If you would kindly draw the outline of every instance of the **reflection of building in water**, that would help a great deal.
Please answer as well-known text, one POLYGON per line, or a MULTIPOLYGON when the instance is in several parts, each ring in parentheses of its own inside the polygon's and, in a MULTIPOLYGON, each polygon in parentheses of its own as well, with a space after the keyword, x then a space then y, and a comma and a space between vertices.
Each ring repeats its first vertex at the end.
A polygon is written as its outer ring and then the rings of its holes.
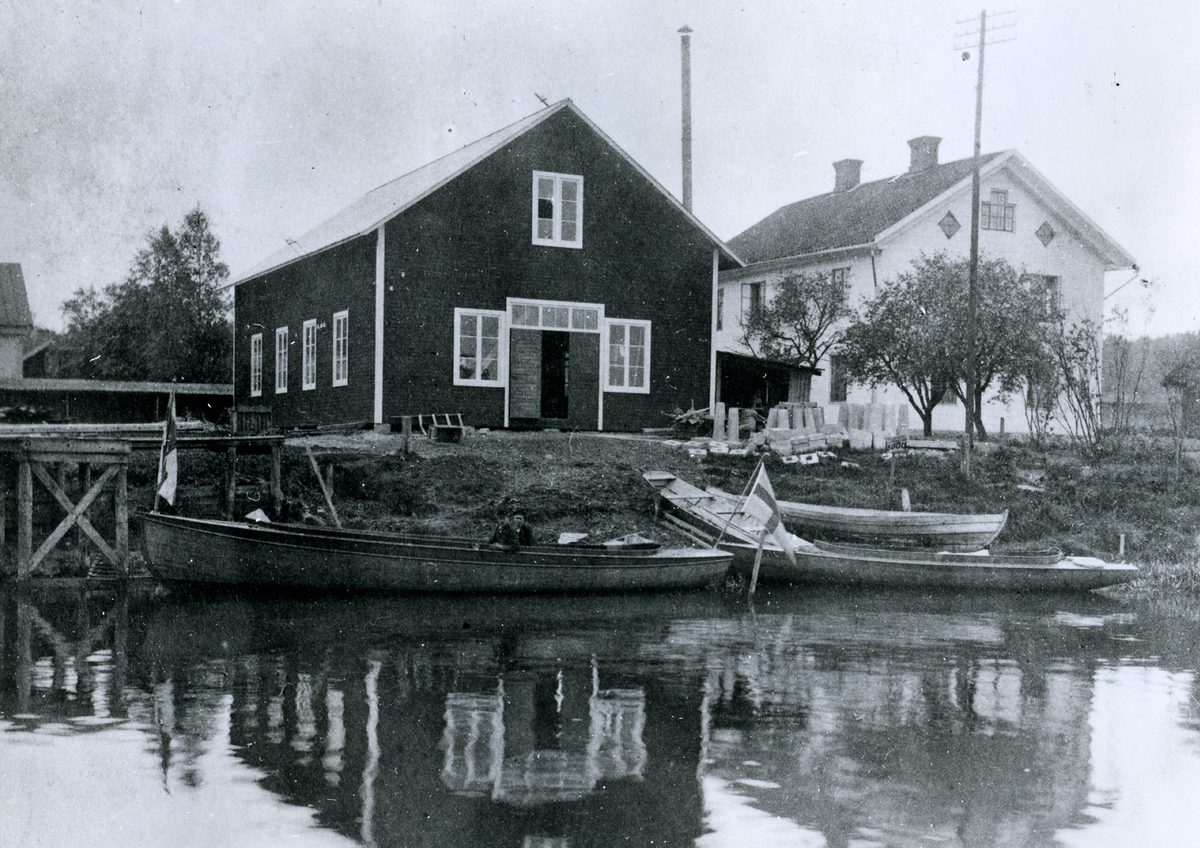
POLYGON ((443 783, 455 792, 471 795, 490 793, 492 799, 522 807, 557 801, 577 800, 593 792, 600 781, 641 778, 648 759, 643 734, 645 723, 645 695, 642 689, 600 689, 598 670, 593 664, 590 696, 586 700, 587 717, 576 715, 581 704, 571 691, 583 682, 560 670, 553 677, 518 675, 506 691, 503 679, 494 694, 447 693, 445 716, 443 783))
POLYGON ((884 843, 914 844, 927 838, 961 845, 1051 845, 1056 829, 1079 820, 1089 792, 1089 713, 1093 684, 1089 671, 1051 660, 1027 634, 964 629, 955 617, 921 616, 926 629, 922 640, 899 635, 895 646, 883 635, 867 639, 849 632, 835 645, 811 638, 785 617, 758 617, 750 651, 730 640, 723 655, 710 655, 706 685, 702 772, 753 796, 756 807, 819 830, 830 844, 845 844, 872 832, 884 843))
POLYGON ((446 697, 445 730, 443 739, 444 755, 442 781, 448 788, 464 794, 481 796, 489 793, 499 779, 504 754, 503 687, 502 682, 495 694, 448 693, 446 697))

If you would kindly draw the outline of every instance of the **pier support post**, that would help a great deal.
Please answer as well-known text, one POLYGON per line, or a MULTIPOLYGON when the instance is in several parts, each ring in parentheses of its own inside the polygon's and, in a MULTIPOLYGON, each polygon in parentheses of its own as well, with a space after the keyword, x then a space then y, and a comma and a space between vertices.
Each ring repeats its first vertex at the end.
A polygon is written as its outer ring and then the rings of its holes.
POLYGON ((17 504, 18 504, 17 553, 18 578, 28 578, 31 569, 33 498, 32 473, 29 460, 23 457, 19 462, 18 471, 17 504))

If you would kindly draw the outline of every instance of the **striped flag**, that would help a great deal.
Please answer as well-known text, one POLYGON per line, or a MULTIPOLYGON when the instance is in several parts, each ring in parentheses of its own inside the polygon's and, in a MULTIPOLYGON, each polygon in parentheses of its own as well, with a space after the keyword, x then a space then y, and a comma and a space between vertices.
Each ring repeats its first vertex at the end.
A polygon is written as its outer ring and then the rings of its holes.
POLYGON ((160 501, 173 508, 178 481, 178 453, 176 437, 176 421, 174 411, 174 394, 172 393, 169 404, 168 415, 164 425, 164 434, 160 455, 158 479, 155 502, 155 511, 159 511, 160 501))
POLYGON ((760 463, 757 473, 743 505, 742 512, 762 525, 765 530, 783 550, 791 562, 795 565, 795 556, 791 546, 792 536, 783 525, 774 494, 763 463, 760 463))

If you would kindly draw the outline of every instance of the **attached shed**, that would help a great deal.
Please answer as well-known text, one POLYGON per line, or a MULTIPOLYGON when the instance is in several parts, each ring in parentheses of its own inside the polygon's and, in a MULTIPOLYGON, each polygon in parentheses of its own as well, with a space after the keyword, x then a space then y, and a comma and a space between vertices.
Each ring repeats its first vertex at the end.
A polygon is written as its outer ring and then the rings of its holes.
POLYGON ((663 412, 712 399, 715 384, 714 307, 718 271, 742 266, 735 255, 567 99, 375 190, 235 281, 235 402, 270 406, 274 423, 285 426, 358 421, 384 423, 396 416, 455 411, 470 425, 629 431, 660 424, 663 412))

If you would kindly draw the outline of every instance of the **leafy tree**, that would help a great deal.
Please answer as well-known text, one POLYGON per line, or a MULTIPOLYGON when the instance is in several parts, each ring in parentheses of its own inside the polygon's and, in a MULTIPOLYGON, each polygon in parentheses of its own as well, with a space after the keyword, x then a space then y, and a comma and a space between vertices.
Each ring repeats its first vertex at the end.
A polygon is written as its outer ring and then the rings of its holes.
POLYGON ((932 317, 943 308, 943 297, 931 287, 909 287, 909 275, 902 274, 895 280, 886 282, 843 333, 837 354, 849 380, 870 385, 894 385, 899 387, 921 419, 924 435, 931 436, 933 411, 954 382, 955 371, 941 323, 932 317))
POLYGON ((743 342, 757 356, 794 365, 816 366, 836 342, 833 327, 852 313, 848 304, 850 283, 846 277, 836 277, 810 272, 787 275, 776 285, 773 295, 768 302, 751 311, 744 324, 743 342))
MULTIPOLYGON (((969 261, 939 253, 932 256, 922 254, 910 268, 885 284, 843 336, 841 353, 851 379, 873 385, 892 383, 900 387, 922 420, 925 435, 931 434, 933 409, 949 389, 964 403, 973 396, 977 410, 984 394, 990 390, 1003 399, 1026 386, 1030 374, 1040 370, 1048 355, 1046 347, 1052 327, 1062 318, 1043 277, 1018 274, 1005 260, 980 257, 977 279, 978 308, 976 320, 975 385, 966 386, 969 261)), ((975 431, 986 437, 981 415, 975 415, 975 431)))
POLYGON ((221 288, 230 273, 219 257, 219 240, 212 234, 207 217, 198 207, 187 214, 175 233, 167 225, 147 236, 147 246, 138 253, 124 282, 107 285, 99 292, 93 287, 79 289, 62 306, 66 323, 61 362, 63 376, 105 379, 202 382, 227 382, 230 377, 232 338, 227 302, 221 288))

